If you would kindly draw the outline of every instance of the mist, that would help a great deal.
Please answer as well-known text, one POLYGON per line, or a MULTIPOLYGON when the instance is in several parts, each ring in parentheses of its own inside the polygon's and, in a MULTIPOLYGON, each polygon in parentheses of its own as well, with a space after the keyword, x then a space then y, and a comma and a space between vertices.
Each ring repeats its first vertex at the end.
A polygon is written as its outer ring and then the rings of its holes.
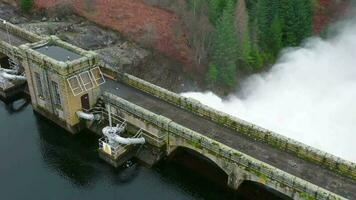
POLYGON ((202 103, 278 133, 356 163, 356 21, 350 20, 336 26, 338 31, 333 31, 334 36, 324 40, 320 38, 308 38, 301 47, 283 50, 279 59, 276 63, 268 72, 251 76, 243 82, 241 91, 222 99, 211 92, 200 93, 196 92, 183 93, 182 95, 196 99, 202 103))

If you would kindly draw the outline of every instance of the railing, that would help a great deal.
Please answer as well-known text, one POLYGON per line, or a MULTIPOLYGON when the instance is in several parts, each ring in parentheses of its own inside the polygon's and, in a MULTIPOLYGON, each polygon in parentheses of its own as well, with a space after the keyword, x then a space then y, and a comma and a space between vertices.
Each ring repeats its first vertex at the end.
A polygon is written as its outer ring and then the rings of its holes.
POLYGON ((123 145, 117 144, 109 144, 109 141, 107 137, 103 137, 99 139, 99 150, 100 150, 108 154, 116 159, 117 157, 126 151, 126 150, 123 145), (105 149, 105 145, 109 145, 108 146, 110 149, 110 153, 108 153, 105 149))
MULTIPOLYGON (((93 109, 82 109, 83 112, 90 113, 96 115, 100 115, 100 120, 107 119, 109 118, 109 115, 106 109, 101 107, 97 107, 93 109)), ((113 124, 121 124, 126 123, 126 120, 115 113, 112 112, 111 115, 113 124)))
MULTIPOLYGON (((107 153, 105 150, 105 145, 107 145, 110 149, 110 155, 116 159, 117 158, 121 155, 125 153, 129 148, 130 147, 132 147, 132 145, 122 145, 118 143, 110 144, 108 138, 104 136, 105 137, 100 138, 99 141, 99 150, 100 150, 107 153)), ((134 138, 138 138, 142 136, 143 135, 143 131, 142 129, 138 129, 140 130, 132 137, 134 138)))
MULTIPOLYGON (((162 135, 160 136, 154 135, 151 133, 143 129, 140 129, 140 131, 143 137, 152 141, 158 144, 161 144, 165 142, 166 136, 167 135, 162 135)), ((95 111, 92 109, 88 110, 84 109, 81 110, 87 113, 97 114, 100 115, 101 120, 106 119, 108 119, 108 113, 106 109, 101 107, 97 107, 95 111)), ((121 117, 117 114, 118 112, 115 106, 113 106, 115 105, 111 106, 111 116, 114 124, 120 124, 124 122, 127 124, 127 120, 121 117)))

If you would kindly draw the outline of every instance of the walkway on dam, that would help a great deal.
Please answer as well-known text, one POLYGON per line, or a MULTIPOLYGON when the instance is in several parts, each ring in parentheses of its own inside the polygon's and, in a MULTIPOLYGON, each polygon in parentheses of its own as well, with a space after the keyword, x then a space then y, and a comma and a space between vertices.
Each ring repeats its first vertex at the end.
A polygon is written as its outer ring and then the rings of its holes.
POLYGON ((301 159, 293 155, 272 147, 268 145, 254 140, 225 127, 187 111, 166 102, 132 87, 115 81, 108 80, 102 87, 103 91, 109 92, 155 113, 169 118, 177 123, 182 125, 208 137, 246 154, 271 165, 291 174, 301 178, 335 193, 350 199, 356 199, 356 182, 348 178, 340 176, 331 171, 311 162, 301 159))
MULTIPOLYGON (((9 37, 6 30, 1 28, 0 29, 0 40, 4 41, 8 43, 10 43, 9 40, 10 40, 12 45, 17 46, 19 46, 28 42, 29 42, 29 41, 23 38, 16 36, 12 34, 9 34, 9 37)), ((0 23, 2 23, 1 21, 0 23)))

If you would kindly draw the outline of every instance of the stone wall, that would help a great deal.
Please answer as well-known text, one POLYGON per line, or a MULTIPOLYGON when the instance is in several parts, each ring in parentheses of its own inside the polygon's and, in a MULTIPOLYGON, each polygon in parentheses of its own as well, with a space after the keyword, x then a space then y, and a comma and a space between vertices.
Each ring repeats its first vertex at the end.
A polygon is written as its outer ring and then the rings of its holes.
POLYGON ((104 101, 111 104, 128 113, 130 113, 146 123, 151 124, 163 130, 168 134, 167 141, 167 146, 175 144, 169 144, 170 140, 169 138, 182 138, 190 145, 191 149, 194 149, 198 152, 203 152, 220 160, 224 160, 223 164, 218 164, 227 174, 231 170, 231 166, 235 166, 251 174, 262 183, 270 187, 279 189, 282 188, 290 194, 293 194, 293 198, 298 199, 344 199, 337 195, 315 185, 280 170, 274 167, 253 158, 243 153, 238 151, 187 128, 178 124, 167 118, 156 114, 114 95, 106 92, 104 95, 104 101))
POLYGON ((5 55, 8 56, 14 54, 16 55, 14 56, 18 58, 21 57, 19 52, 19 48, 16 47, 11 45, 4 41, 0 40, 0 53, 5 55))
POLYGON ((5 23, 7 24, 1 23, 0 24, 0 29, 4 29, 5 30, 7 28, 10 34, 17 36, 26 40, 29 42, 36 42, 41 40, 42 38, 42 37, 38 35, 21 28, 21 27, 14 25, 10 23, 5 23))
MULTIPOLYGON (((242 134, 255 140, 261 141, 281 150, 289 152, 301 158, 306 159, 323 166, 333 171, 356 180, 356 165, 353 163, 306 145, 302 143, 273 132, 227 114, 211 108, 202 104, 198 101, 190 98, 186 98, 180 95, 128 74, 124 74, 118 73, 118 79, 123 82, 129 85, 152 95, 177 106, 222 125, 227 127, 236 131, 236 134, 242 134)), ((112 76, 115 73, 111 72, 112 76)))

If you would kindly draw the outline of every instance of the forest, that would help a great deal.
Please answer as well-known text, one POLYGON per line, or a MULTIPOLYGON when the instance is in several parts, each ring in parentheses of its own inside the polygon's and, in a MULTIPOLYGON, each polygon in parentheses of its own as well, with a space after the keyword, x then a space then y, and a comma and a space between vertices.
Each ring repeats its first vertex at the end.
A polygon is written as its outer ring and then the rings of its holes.
MULTIPOLYGON (((189 8, 194 14, 197 19, 207 16, 212 27, 210 31, 206 31, 202 41, 200 41, 206 49, 206 63, 208 67, 206 74, 206 83, 214 85, 223 85, 229 87, 235 86, 237 74, 248 74, 262 70, 274 62, 279 53, 282 48, 299 45, 301 41, 312 34, 313 0, 209 0, 190 0, 188 3, 189 8)), ((193 37, 191 41, 195 41, 193 37)))
MULTIPOLYGON (((275 61, 282 48, 297 46, 306 38, 312 35, 313 19, 315 10, 323 10, 323 16, 331 15, 334 11, 330 12, 325 6, 332 7, 340 2, 335 0, 173 0, 143 0, 141 1, 119 1, 118 5, 126 5, 125 10, 112 10, 112 17, 107 14, 96 14, 92 11, 87 11, 77 5, 79 14, 105 26, 114 27, 129 38, 150 49, 157 50, 161 53, 182 63, 182 67, 187 74, 204 81, 206 86, 210 88, 222 87, 228 90, 234 87, 241 77, 268 69, 275 61), (123 16, 121 20, 108 22, 107 18, 114 19, 119 14, 123 16), (141 9, 142 16, 130 15, 136 9, 141 9), (164 19, 157 17, 159 16, 171 16, 164 19), (135 19, 134 24, 129 20, 135 19), (166 12, 161 15, 157 12, 166 12)), ((25 12, 31 5, 32 0, 21 0, 21 6, 25 12)), ((92 1, 87 0, 83 4, 91 3, 99 8, 106 2, 110 8, 113 1, 99 1, 103 3, 97 5, 92 1)), ((324 19, 320 17, 319 29, 323 29, 324 19)), ((33 1, 40 5, 42 1, 33 1)))

